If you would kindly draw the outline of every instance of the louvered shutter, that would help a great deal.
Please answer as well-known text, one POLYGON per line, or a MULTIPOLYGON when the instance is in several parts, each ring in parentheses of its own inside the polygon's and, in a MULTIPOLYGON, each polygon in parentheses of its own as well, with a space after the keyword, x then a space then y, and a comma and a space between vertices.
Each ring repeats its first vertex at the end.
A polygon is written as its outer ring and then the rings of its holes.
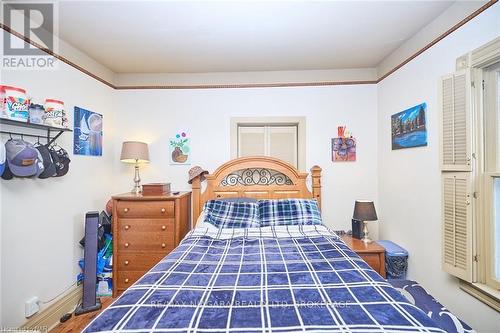
POLYGON ((471 192, 471 186, 470 173, 464 172, 447 172, 442 174, 443 212, 443 253, 442 258, 444 270, 449 273, 464 280, 472 282, 472 220, 470 196, 471 192))
POLYGON ((442 171, 472 171, 471 164, 471 127, 472 123, 471 114, 471 83, 469 70, 462 70, 450 75, 443 77, 441 81, 441 167, 442 171))

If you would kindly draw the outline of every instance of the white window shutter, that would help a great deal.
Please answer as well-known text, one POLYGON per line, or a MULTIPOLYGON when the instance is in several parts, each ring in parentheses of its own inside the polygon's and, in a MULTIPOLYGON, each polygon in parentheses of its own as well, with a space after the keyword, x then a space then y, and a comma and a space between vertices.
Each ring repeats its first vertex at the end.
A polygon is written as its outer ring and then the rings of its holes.
POLYGON ((442 171, 472 171, 471 160, 471 147, 472 143, 471 138, 471 128, 472 124, 471 111, 471 76, 469 70, 462 70, 446 76, 441 79, 441 167, 442 171))
POLYGON ((238 157, 253 156, 264 156, 266 152, 266 143, 265 126, 260 126, 248 127, 238 127, 238 157))
POLYGON ((442 257, 443 269, 447 272, 466 281, 472 282, 472 211, 470 199, 471 191, 471 186, 470 173, 466 172, 448 172, 442 174, 443 212, 443 225, 442 229, 443 241, 443 250, 442 257))

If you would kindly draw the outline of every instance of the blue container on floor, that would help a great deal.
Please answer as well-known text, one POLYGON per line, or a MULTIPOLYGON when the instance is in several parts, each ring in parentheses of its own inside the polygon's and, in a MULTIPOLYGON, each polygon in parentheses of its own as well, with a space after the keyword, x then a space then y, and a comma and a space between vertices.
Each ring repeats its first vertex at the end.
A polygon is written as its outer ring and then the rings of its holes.
POLYGON ((387 279, 405 279, 407 271, 408 265, 408 251, 403 248, 395 243, 391 241, 387 240, 380 240, 376 242, 386 249, 385 256, 385 264, 387 279))

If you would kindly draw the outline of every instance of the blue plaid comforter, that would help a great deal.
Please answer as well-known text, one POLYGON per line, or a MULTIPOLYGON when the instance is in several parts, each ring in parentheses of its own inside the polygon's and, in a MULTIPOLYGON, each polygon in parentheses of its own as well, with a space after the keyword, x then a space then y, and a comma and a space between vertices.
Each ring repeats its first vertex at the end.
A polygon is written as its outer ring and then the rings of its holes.
POLYGON ((427 315, 410 303, 396 290, 386 282, 327 228, 321 225, 304 226, 284 226, 244 229, 218 229, 207 227, 199 227, 189 233, 179 246, 145 275, 86 327, 84 333, 97 332, 442 332, 427 315))

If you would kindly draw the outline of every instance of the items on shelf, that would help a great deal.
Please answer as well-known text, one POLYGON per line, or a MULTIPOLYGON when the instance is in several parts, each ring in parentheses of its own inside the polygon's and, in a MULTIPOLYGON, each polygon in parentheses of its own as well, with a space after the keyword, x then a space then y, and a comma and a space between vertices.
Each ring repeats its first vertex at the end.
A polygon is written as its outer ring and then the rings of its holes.
POLYGON ((49 126, 67 128, 69 123, 64 109, 64 102, 54 99, 46 99, 45 104, 45 113, 43 117, 44 120, 44 124, 49 126))
POLYGON ((43 106, 39 104, 31 104, 29 108, 29 122, 33 124, 43 124, 44 122, 43 117, 45 113, 45 110, 43 106))
POLYGON ((2 102, 3 106, 1 110, 1 117, 9 119, 24 122, 28 122, 29 116, 29 107, 30 103, 25 90, 21 88, 9 86, 0 86, 0 97, 3 101, 2 102))
POLYGON ((49 98, 45 100, 45 105, 37 104, 35 103, 28 97, 25 89, 17 87, 4 85, 0 85, 0 117, 6 119, 22 122, 61 128, 68 128, 69 122, 64 106, 64 102, 56 99, 49 98))

